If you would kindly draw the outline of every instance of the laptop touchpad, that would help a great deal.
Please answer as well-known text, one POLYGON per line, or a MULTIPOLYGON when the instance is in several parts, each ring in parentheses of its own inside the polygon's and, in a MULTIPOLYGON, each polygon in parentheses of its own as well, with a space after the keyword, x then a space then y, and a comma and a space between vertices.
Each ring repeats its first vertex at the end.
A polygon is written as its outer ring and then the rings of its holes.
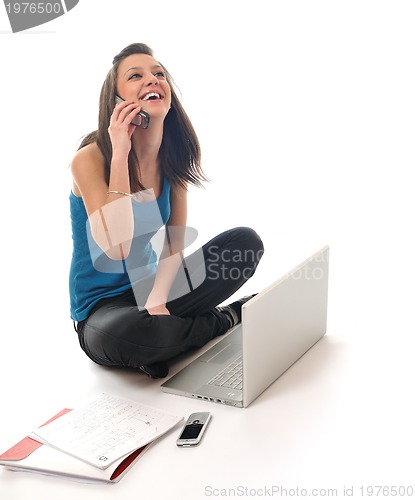
POLYGON ((240 346, 228 343, 223 343, 226 345, 221 344, 219 347, 221 348, 217 350, 213 348, 208 351, 199 358, 199 361, 209 363, 213 362, 214 363, 224 363, 232 357, 237 353, 240 353, 240 346))

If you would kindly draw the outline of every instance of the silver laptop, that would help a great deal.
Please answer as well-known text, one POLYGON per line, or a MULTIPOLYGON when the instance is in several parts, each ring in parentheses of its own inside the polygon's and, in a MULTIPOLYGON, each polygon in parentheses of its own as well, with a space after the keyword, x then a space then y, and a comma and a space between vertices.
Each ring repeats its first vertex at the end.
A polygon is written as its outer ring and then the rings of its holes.
POLYGON ((244 304, 242 308, 242 322, 221 340, 160 386, 164 392, 240 407, 246 407, 254 400, 323 336, 326 332, 328 288, 329 246, 325 246, 319 251, 244 304))

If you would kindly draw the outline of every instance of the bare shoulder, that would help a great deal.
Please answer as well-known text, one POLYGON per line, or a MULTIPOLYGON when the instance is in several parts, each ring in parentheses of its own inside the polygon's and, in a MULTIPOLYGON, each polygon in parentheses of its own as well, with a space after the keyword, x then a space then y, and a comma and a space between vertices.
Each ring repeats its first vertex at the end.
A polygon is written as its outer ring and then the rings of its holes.
POLYGON ((72 172, 82 169, 101 168, 105 166, 104 158, 96 143, 92 143, 78 150, 74 157, 72 161, 72 172))
POLYGON ((102 154, 96 143, 91 143, 77 151, 71 163, 71 168, 73 179, 73 191, 77 196, 81 196, 81 193, 86 191, 89 185, 96 185, 104 182, 105 176, 105 162, 102 154))

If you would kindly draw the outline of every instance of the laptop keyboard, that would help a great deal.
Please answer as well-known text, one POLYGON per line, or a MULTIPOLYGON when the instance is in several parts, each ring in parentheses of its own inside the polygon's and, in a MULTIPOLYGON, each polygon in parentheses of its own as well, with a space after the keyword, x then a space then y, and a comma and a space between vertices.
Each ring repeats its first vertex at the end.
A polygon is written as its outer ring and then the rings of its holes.
POLYGON ((223 387, 235 389, 242 389, 242 356, 241 356, 212 378, 208 383, 208 384, 220 387, 223 387))

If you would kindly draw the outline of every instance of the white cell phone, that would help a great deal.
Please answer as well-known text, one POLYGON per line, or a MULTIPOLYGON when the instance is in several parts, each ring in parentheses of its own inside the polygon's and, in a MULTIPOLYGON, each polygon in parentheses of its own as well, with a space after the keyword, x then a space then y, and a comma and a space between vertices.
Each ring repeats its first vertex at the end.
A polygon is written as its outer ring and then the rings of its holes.
POLYGON ((177 446, 186 447, 197 446, 200 442, 206 430, 208 424, 211 418, 211 414, 208 412, 198 412, 190 415, 185 424, 176 442, 177 446))
MULTIPOLYGON (((141 110, 133 119, 131 123, 141 128, 146 129, 149 127, 150 121, 150 115, 146 112, 141 110)), ((125 101, 120 96, 116 95, 115 100, 116 104, 118 104, 125 101)))

